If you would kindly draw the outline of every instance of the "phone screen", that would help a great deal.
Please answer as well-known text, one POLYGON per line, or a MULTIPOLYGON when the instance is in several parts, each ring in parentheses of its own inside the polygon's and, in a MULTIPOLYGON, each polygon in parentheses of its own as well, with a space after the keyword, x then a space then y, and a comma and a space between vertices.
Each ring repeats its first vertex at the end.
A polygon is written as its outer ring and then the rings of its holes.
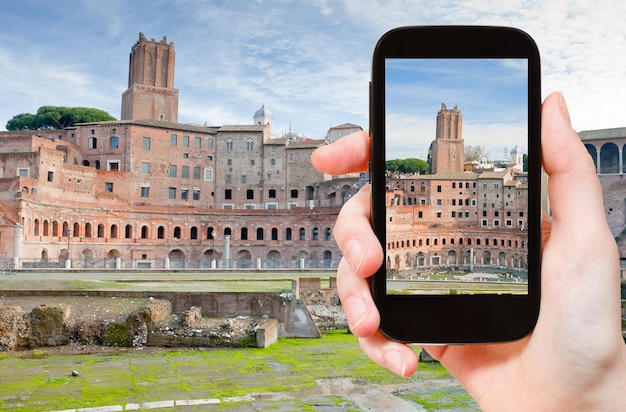
POLYGON ((523 295, 528 293, 528 238, 529 190, 540 190, 529 186, 528 172, 529 106, 528 60, 524 58, 385 58, 385 217, 386 243, 385 247, 386 293, 390 295, 523 295))

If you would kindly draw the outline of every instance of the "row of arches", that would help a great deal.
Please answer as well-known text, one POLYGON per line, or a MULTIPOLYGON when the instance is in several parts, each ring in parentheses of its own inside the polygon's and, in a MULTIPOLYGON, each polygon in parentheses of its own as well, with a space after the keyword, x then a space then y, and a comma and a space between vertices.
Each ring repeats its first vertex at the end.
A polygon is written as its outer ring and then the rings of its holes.
POLYGON ((515 268, 526 268, 527 255, 517 252, 510 252, 499 250, 485 250, 474 253, 471 249, 467 249, 459 253, 455 250, 447 250, 440 254, 436 253, 429 254, 422 252, 407 252, 403 254, 399 253, 388 255, 386 265, 387 269, 405 270, 411 268, 415 268, 427 266, 479 265, 515 268))
MULTIPOLYGON (((178 240, 182 239, 199 240, 203 239, 212 240, 219 236, 215 227, 211 226, 204 228, 196 226, 191 226, 185 234, 182 227, 177 225, 170 228, 160 225, 154 228, 146 224, 138 226, 136 234, 134 225, 128 224, 122 226, 114 223, 107 226, 102 223, 96 225, 89 222, 84 223, 63 221, 34 219, 31 233, 35 236, 54 237, 130 239, 136 238, 147 239, 167 239, 178 240)), ((225 227, 222 231, 222 237, 230 236, 234 240, 272 240, 276 241, 283 240, 289 241, 296 240, 322 240, 330 241, 332 237, 332 227, 314 227, 309 229, 305 227, 287 228, 280 230, 276 227, 272 227, 268 230, 264 227, 258 227, 254 228, 242 227, 235 233, 230 227, 225 227)))
POLYGON ((451 246, 475 246, 496 247, 520 249, 526 249, 526 235, 521 240, 519 236, 511 237, 481 237, 477 236, 457 237, 448 237, 443 236, 439 237, 420 237, 409 239, 398 239, 387 242, 387 250, 393 250, 409 248, 428 247, 438 246, 442 247, 451 246))
POLYGON ((619 146, 612 142, 607 142, 598 147, 589 143, 584 144, 588 152, 592 158, 598 174, 623 174, 626 169, 626 159, 624 159, 623 153, 626 148, 626 145, 619 146))

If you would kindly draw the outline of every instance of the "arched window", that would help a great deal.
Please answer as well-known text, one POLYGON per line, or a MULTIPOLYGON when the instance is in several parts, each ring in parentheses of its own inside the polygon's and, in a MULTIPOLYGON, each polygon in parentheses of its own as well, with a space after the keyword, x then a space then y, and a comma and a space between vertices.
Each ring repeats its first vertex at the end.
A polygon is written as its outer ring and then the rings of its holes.
POLYGON ((254 147, 252 139, 248 139, 247 142, 247 149, 248 151, 252 151, 253 149, 253 145, 254 147))
POLYGON ((325 228, 325 240, 331 240, 332 236, 332 231, 330 227, 326 227, 328 228, 325 228))
POLYGON ((164 239, 165 237, 165 230, 163 226, 159 226, 157 230, 157 235, 158 239, 164 239))
POLYGON ((125 238, 132 238, 132 226, 129 224, 128 223, 125 227, 125 238))
POLYGON ((103 238, 104 236, 104 226, 103 224, 99 224, 97 228, 97 237, 99 238, 103 238))
POLYGON ((300 228, 299 231, 299 239, 301 240, 305 240, 306 238, 306 229, 304 228, 300 228))
POLYGON ((119 138, 115 136, 111 136, 109 142, 110 149, 117 149, 119 146, 119 138))
POLYGON ((224 236, 232 236, 232 232, 231 228, 228 227, 224 229, 224 236))
POLYGON ((34 224, 33 235, 38 236, 39 234, 39 230, 40 230, 39 226, 40 224, 39 219, 35 219, 34 224))
POLYGON ((259 240, 264 240, 264 229, 262 228, 257 228, 256 235, 256 239, 259 240))
POLYGON ((271 240, 278 240, 278 229, 276 228, 272 228, 271 231, 271 240))
POLYGON ((213 227, 208 227, 207 232, 207 239, 211 240, 214 239, 215 235, 215 231, 213 227))
POLYGON ((286 228, 285 233, 285 239, 290 241, 291 239, 292 241, 292 229, 290 228, 286 228))
POLYGON ((240 231, 240 239, 243 240, 247 240, 248 238, 248 231, 247 227, 242 227, 240 231))
POLYGON ((174 239, 181 239, 181 228, 177 226, 176 226, 173 233, 174 239))
POLYGON ((226 150, 231 151, 229 150, 233 150, 233 141, 232 139, 228 139, 226 143, 226 150))
POLYGON ((74 237, 78 237, 81 235, 80 230, 80 224, 77 222, 75 222, 73 226, 72 236, 74 237))
POLYGON ((110 238, 117 238, 118 236, 118 226, 114 224, 110 226, 110 238))
POLYGON ((198 239, 198 231, 197 227, 193 226, 195 227, 191 227, 190 232, 190 239, 198 239))
POLYGON ((147 239, 149 235, 149 230, 148 226, 145 225, 141 227, 141 238, 143 239, 147 239))
POLYGON ((319 229, 316 227, 314 227, 313 230, 313 240, 318 240, 319 238, 319 229))
POLYGON ((52 236, 59 236, 59 228, 57 220, 52 223, 52 236))
POLYGON ((92 225, 90 223, 86 223, 85 226, 85 235, 83 235, 87 238, 90 238, 92 235, 92 225))

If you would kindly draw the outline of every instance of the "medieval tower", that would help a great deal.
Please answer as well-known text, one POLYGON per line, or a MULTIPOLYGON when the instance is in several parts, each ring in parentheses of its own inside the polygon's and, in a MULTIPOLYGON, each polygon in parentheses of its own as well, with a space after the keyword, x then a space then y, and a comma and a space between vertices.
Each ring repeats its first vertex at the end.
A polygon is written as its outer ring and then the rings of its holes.
POLYGON ((448 109, 444 103, 442 103, 442 108, 438 111, 436 123, 436 138, 432 145, 432 173, 453 172, 462 172, 464 164, 464 142, 462 136, 462 114, 456 105, 453 109, 448 109))
POLYGON ((178 100, 179 90, 174 88, 174 69, 175 61, 174 42, 168 44, 166 37, 157 43, 153 38, 149 42, 141 32, 139 38, 132 49, 130 55, 128 83, 128 89, 122 94, 122 107, 121 120, 148 119, 178 123, 178 100))

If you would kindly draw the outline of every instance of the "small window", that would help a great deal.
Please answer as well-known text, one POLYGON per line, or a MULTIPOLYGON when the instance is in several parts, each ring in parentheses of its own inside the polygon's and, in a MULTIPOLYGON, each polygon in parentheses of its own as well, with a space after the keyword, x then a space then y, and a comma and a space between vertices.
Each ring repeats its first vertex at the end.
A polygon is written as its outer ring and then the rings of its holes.
POLYGON ((151 146, 151 138, 149 137, 143 137, 142 140, 142 149, 145 150, 150 150, 151 146))
POLYGON ((438 193, 442 192, 442 187, 443 186, 439 185, 437 187, 437 192, 440 192, 438 193))
POLYGON ((201 175, 201 168, 199 167, 194 167, 193 172, 193 178, 196 179, 200 179, 201 175))
POLYGON ((183 136, 183 146, 185 147, 189 147, 189 136, 183 136))
POLYGON ((269 192, 269 198, 276 198, 276 190, 274 189, 270 189, 269 192))
POLYGON ((182 166, 181 173, 182 178, 189 178, 189 167, 187 166, 182 166))
POLYGON ((177 166, 175 165, 170 165, 169 168, 169 176, 172 177, 176 177, 177 175, 177 166))
POLYGON ((144 198, 148 198, 149 196, 149 191, 150 187, 144 186, 142 186, 141 189, 141 197, 144 198))
POLYGON ((200 190, 198 189, 194 189, 192 194, 193 196, 192 200, 193 199, 195 201, 199 201, 200 199, 200 190))
POLYGON ((199 149, 200 147, 201 149, 202 141, 201 137, 195 137, 194 140, 194 147, 199 149))
POLYGON ((105 192, 113 192, 113 183, 111 182, 105 182, 105 192))
POLYGON ((229 150, 233 150, 233 141, 232 139, 228 139, 226 143, 226 150, 231 151, 229 150))
POLYGON ((177 135, 175 134, 171 134, 170 138, 170 142, 171 146, 177 146, 177 135))
POLYGON ((147 175, 151 174, 150 173, 150 163, 144 162, 142 162, 141 167, 141 173, 147 175))
POLYGON ((247 149, 248 151, 252 151, 254 147, 253 141, 250 139, 248 140, 247 141, 247 149))
POLYGON ((171 199, 176 199, 176 188, 170 187, 168 190, 168 198, 171 199))
POLYGON ((213 149, 213 145, 214 143, 212 138, 208 138, 207 141, 207 148, 209 149, 213 149))
POLYGON ((213 179, 213 169, 205 168, 204 171, 204 180, 207 181, 212 181, 213 179))
POLYGON ((96 149, 97 147, 97 139, 94 137, 90 137, 88 141, 88 149, 96 149))
POLYGON ((252 189, 248 189, 246 192, 246 199, 250 200, 253 199, 254 199, 254 190, 252 189))
POLYGON ((241 182, 242 184, 246 184, 247 180, 247 176, 246 175, 242 175, 241 178, 241 182))
POLYGON ((295 199, 298 198, 298 191, 297 189, 293 189, 289 192, 291 193, 291 198, 295 199))
POLYGON ((225 189, 224 198, 229 200, 232 199, 232 189, 225 189))
POLYGON ((119 138, 115 136, 111 136, 113 137, 110 137, 110 149, 117 149, 119 146, 119 138))
POLYGON ((181 189, 181 200, 188 200, 188 189, 181 189))
POLYGON ((47 174, 47 181, 49 182, 53 182, 53 178, 54 174, 52 171, 48 171, 47 174))

